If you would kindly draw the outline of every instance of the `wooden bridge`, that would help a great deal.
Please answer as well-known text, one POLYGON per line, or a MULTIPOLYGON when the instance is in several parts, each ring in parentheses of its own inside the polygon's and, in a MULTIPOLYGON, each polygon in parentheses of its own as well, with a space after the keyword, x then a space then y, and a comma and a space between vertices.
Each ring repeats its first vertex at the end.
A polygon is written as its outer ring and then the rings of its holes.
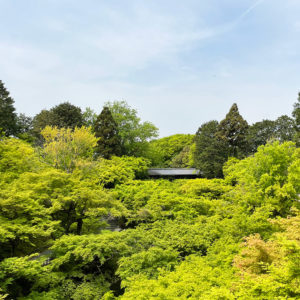
POLYGON ((149 177, 156 178, 172 178, 176 179, 177 178, 196 178, 200 176, 200 170, 193 168, 150 168, 149 170, 148 168, 148 173, 149 177))

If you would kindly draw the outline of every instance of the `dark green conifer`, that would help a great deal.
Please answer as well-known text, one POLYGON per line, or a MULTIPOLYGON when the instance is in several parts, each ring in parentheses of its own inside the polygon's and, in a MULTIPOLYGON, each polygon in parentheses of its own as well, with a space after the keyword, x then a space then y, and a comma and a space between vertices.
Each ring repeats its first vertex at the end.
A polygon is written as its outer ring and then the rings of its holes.
POLYGON ((95 123, 94 130, 96 137, 101 138, 99 139, 96 151, 98 155, 104 158, 109 159, 113 155, 117 156, 121 154, 121 143, 120 138, 118 134, 118 128, 117 124, 112 115, 108 107, 104 107, 102 111, 97 118, 95 123))
POLYGON ((229 148, 229 155, 235 157, 244 156, 247 152, 247 140, 248 124, 239 113, 238 107, 236 103, 234 103, 231 108, 229 112, 226 116, 225 119, 220 122, 216 135, 220 139, 227 143, 229 148))
POLYGON ((294 109, 292 114, 295 119, 297 126, 300 126, 300 91, 298 94, 298 99, 296 103, 294 105, 294 109))
POLYGON ((292 114, 295 120, 295 132, 294 141, 296 142, 297 146, 300 146, 300 91, 298 94, 298 100, 294 105, 294 109, 292 113, 292 114))
POLYGON ((2 81, 0 79, 0 131, 5 132, 3 133, 7 136, 13 135, 17 133, 17 116, 15 112, 14 101, 9 95, 9 93, 6 89, 2 81))
POLYGON ((218 122, 214 120, 203 124, 201 126, 198 130, 195 136, 195 148, 194 157, 195 167, 200 170, 203 177, 210 178, 219 178, 223 177, 222 167, 228 158, 228 144, 222 140, 216 137, 216 134, 218 126, 218 122))

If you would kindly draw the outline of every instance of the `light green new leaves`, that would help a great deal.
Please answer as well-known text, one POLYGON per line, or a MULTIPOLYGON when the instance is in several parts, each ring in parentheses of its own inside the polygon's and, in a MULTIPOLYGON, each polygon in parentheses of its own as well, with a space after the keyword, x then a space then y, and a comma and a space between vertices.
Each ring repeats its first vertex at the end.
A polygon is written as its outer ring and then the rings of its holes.
POLYGON ((266 204, 270 204, 276 213, 285 216, 292 205, 299 205, 296 200, 300 187, 299 183, 300 173, 299 163, 300 159, 300 149, 296 147, 294 143, 290 142, 286 142, 282 144, 278 142, 273 142, 259 148, 257 153, 252 156, 240 161, 234 160, 229 161, 224 168, 225 180, 233 184, 237 184, 234 194, 240 193, 239 201, 244 203, 248 206, 254 207, 266 204))
POLYGON ((68 172, 72 172, 78 163, 82 160, 88 160, 92 158, 94 149, 97 144, 98 139, 93 135, 91 128, 85 127, 84 126, 79 128, 76 126, 74 130, 70 128, 60 128, 47 126, 40 132, 45 140, 43 151, 46 160, 53 166, 64 170, 68 172))

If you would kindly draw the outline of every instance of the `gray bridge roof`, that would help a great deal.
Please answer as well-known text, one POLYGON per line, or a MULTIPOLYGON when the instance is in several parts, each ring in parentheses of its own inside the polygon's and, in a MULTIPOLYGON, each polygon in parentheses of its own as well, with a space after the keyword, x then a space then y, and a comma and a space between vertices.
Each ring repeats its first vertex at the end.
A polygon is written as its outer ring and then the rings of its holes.
POLYGON ((195 176, 199 175, 200 171, 194 168, 152 168, 148 169, 148 175, 151 176, 195 176))

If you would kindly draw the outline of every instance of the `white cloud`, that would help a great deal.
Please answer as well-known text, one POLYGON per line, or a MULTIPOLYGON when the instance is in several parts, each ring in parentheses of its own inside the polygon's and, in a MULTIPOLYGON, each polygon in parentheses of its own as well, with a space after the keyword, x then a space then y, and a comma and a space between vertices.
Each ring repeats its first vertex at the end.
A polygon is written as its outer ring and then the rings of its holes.
POLYGON ((200 30, 193 29, 191 25, 179 24, 177 22, 176 17, 157 15, 153 12, 137 11, 135 16, 130 20, 122 14, 115 13, 109 28, 105 26, 85 36, 81 37, 83 43, 95 47, 99 52, 99 56, 103 55, 110 60, 112 64, 121 67, 134 67, 139 69, 144 67, 149 63, 156 60, 162 60, 167 61, 182 51, 189 48, 195 42, 206 39, 214 35, 214 31, 209 28, 204 28, 200 30))

